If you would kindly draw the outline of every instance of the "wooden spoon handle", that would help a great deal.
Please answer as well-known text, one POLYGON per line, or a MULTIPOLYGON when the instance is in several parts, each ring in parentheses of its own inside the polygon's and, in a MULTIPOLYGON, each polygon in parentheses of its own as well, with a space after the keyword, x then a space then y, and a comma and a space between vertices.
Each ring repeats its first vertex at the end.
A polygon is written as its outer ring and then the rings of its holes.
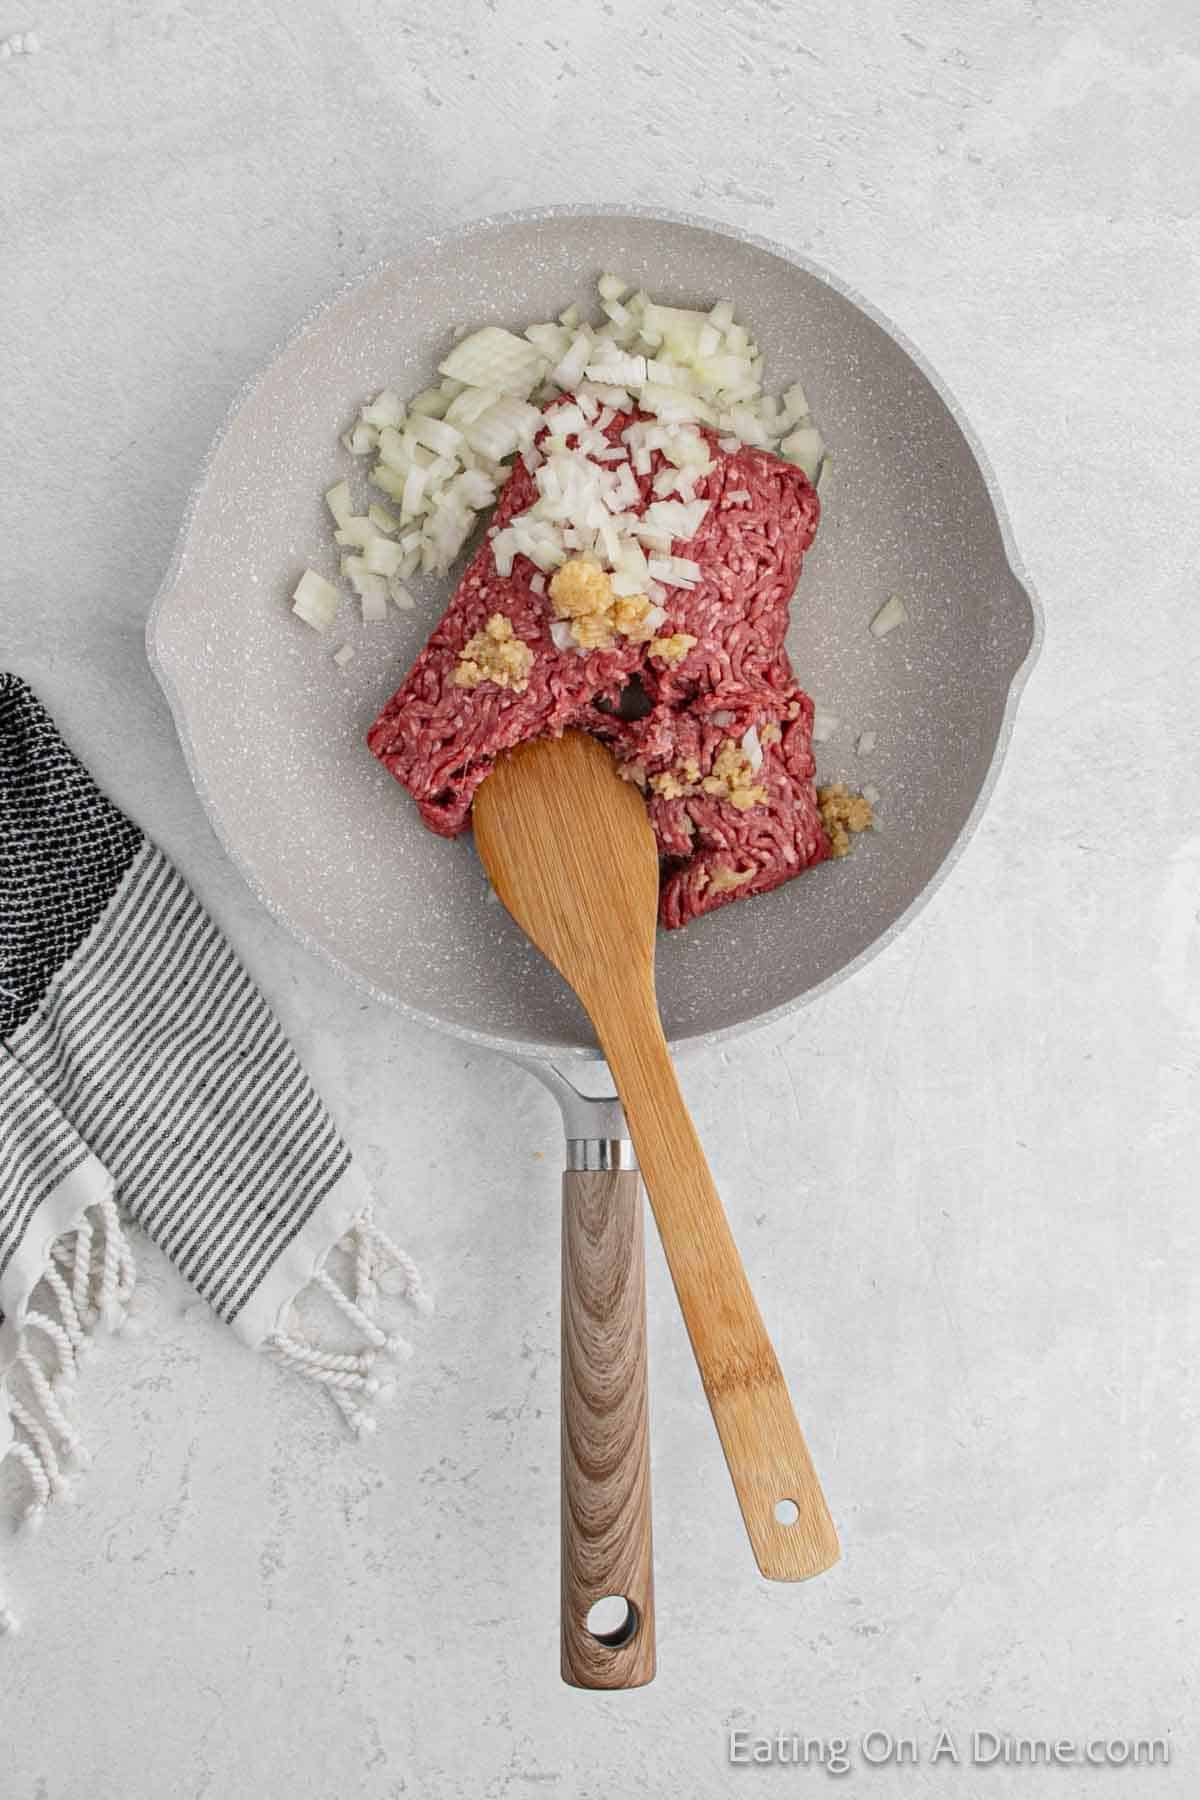
POLYGON ((562 1278, 561 1591, 561 1671, 564 1682, 585 1689, 625 1689, 650 1683, 656 1668, 649 1454, 642 1189, 636 1171, 586 1172, 568 1170, 563 1177, 562 1278), (626 1623, 596 1635, 586 1622, 594 1603, 610 1596, 627 1601, 626 1623))
POLYGON ((801 1580, 830 1567, 839 1557, 838 1540, 777 1359, 748 1282, 718 1194, 676 1078, 652 994, 626 993, 624 1005, 591 1010, 624 1108, 676 1291, 758 1566, 767 1578, 801 1580))

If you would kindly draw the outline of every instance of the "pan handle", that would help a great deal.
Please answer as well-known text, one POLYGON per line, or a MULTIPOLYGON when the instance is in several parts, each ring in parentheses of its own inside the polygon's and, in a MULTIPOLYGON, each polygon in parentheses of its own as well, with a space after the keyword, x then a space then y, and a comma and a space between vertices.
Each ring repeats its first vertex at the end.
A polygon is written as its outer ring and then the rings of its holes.
POLYGON ((654 1679, 656 1655, 649 1456, 644 1247, 644 1197, 632 1144, 610 1072, 603 1062, 574 1062, 567 1068, 539 1058, 519 1058, 521 1065, 555 1096, 561 1110, 567 1145, 567 1167, 563 1178, 561 1416, 561 1676, 568 1685, 596 1690, 638 1687, 654 1679), (608 1601, 600 1617, 588 1618, 599 1601, 608 1601))
MULTIPOLYGON (((568 1167, 563 1177, 561 1383, 561 1671, 564 1682, 583 1689, 625 1689, 647 1684, 655 1674, 655 1628, 649 1458, 642 1187, 635 1167, 568 1167)), ((570 1162, 633 1163, 628 1139, 569 1142, 570 1162)))

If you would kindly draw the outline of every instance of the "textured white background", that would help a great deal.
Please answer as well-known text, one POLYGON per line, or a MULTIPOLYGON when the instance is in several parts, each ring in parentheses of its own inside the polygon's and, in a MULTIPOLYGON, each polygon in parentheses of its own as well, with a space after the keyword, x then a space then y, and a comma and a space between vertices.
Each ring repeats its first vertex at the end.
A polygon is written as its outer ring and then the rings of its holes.
POLYGON ((92 1363, 81 1394, 97 1464, 36 1543, 0 1541, 26 1629, 0 1667, 0 1793, 4 1800, 336 1800, 547 1795, 782 1793, 827 1777, 726 1767, 726 1726, 930 1732, 934 1723, 1053 1735, 1173 1733, 1174 1765, 1150 1773, 860 1769, 841 1784, 851 1792, 1196 1794, 1200 1304, 1194 1115, 1200 1099, 1197 420, 1200 415, 1200 29, 1191 0, 851 0, 459 4, 452 0, 3 0, 0 31, 37 28, 42 54, 0 64, 0 621, 4 663, 30 678, 103 782, 176 857, 277 1005, 441 1302, 376 1442, 354 1448, 308 1392, 186 1311, 181 1285, 147 1252, 149 1333, 92 1363), (847 1551, 839 1570, 799 1590, 756 1579, 656 1247, 650 1268, 661 1673, 652 1689, 603 1699, 561 1689, 556 1672, 557 1114, 529 1078, 368 1005, 284 937, 247 896, 208 833, 142 652, 142 627, 198 463, 236 387, 311 302, 426 229, 503 207, 591 199, 691 208, 787 240, 867 292, 925 351, 971 415, 994 461, 1049 628, 992 810, 955 873, 915 926, 865 973, 778 1032, 688 1063, 685 1084, 805 1420, 847 1551))

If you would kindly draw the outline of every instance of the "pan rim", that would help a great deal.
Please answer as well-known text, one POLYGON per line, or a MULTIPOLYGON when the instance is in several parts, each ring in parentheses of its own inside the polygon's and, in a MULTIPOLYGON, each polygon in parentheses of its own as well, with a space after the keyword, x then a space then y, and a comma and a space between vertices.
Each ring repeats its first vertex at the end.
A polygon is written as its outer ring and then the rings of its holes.
POLYGON ((190 779, 216 839, 254 897, 285 931, 360 992, 419 1024, 509 1056, 560 1062, 601 1060, 595 1047, 541 1043, 448 1021, 380 987, 346 963, 316 935, 298 925, 269 893, 229 839, 196 757, 185 708, 158 640, 159 624, 176 589, 197 516, 219 454, 238 416, 283 354, 350 295, 375 280, 408 255, 464 242, 474 235, 518 224, 590 218, 651 220, 705 231, 771 254, 817 280, 857 308, 904 352, 937 394, 959 430, 979 470, 999 530, 1006 563, 1029 608, 1032 630, 1028 649, 1010 678, 999 728, 986 774, 968 815, 942 861, 906 908, 852 959, 808 990, 733 1025, 675 1035, 672 1046, 684 1050, 718 1044, 776 1023, 816 1001, 866 966, 915 920, 947 879, 975 832, 991 798, 1011 741, 1017 708, 1044 641, 1045 625, 1041 601, 1020 555, 1000 484, 982 443, 954 393, 907 333, 844 279, 786 244, 698 213, 616 203, 574 203, 513 209, 465 220, 446 231, 424 232, 346 281, 307 310, 274 344, 266 357, 237 388, 191 485, 167 570, 151 604, 145 628, 146 657, 168 705, 190 779))

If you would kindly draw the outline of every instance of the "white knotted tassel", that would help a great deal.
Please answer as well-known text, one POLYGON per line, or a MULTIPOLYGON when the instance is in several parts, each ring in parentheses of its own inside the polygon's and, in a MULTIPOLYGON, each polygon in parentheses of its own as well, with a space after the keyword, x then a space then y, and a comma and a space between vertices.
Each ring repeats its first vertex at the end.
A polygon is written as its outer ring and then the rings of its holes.
POLYGON ((333 1397, 348 1425, 356 1436, 371 1435, 377 1431, 377 1422, 372 1414, 357 1406, 343 1393, 334 1390, 333 1397))
POLYGON ((372 1315, 371 1306, 389 1273, 399 1273, 401 1286, 422 1311, 432 1310, 415 1265, 376 1224, 372 1207, 367 1206, 337 1247, 350 1265, 337 1264, 345 1278, 338 1281, 327 1264, 312 1277, 311 1289, 323 1295, 365 1344, 359 1351, 326 1349, 294 1329, 280 1329, 266 1343, 281 1362, 329 1394, 356 1435, 375 1431, 375 1418, 362 1402, 387 1401, 395 1390, 374 1373, 374 1365, 380 1357, 407 1358, 413 1349, 404 1337, 384 1329, 372 1315))
POLYGON ((374 1234, 373 1227, 373 1208, 367 1206, 354 1232, 354 1298, 361 1305, 374 1299, 376 1291, 374 1234))
POLYGON ((402 1338, 391 1336, 375 1323, 363 1309, 340 1288, 326 1270, 322 1269, 315 1277, 315 1282, 345 1317, 361 1331, 369 1343, 379 1350, 394 1354, 411 1353, 411 1349, 402 1338))
POLYGON ((21 1349, 15 1362, 26 1374, 32 1394, 38 1405, 47 1430, 56 1435, 61 1446, 61 1455, 85 1464, 89 1459, 83 1445, 64 1414, 42 1367, 29 1349, 21 1349))
POLYGON ((93 1235, 91 1223, 86 1216, 81 1220, 76 1232, 71 1263, 72 1298, 76 1309, 81 1318, 89 1318, 91 1311, 91 1282, 93 1235))
POLYGON ((419 1312, 428 1315, 434 1311, 434 1302, 424 1287, 416 1264, 372 1218, 368 1227, 373 1238, 377 1253, 381 1253, 385 1268, 379 1284, 389 1291, 398 1292, 408 1297, 419 1312))
POLYGON ((40 1525, 51 1496, 50 1483, 41 1459, 30 1445, 18 1439, 11 1444, 8 1454, 24 1467, 32 1492, 32 1498, 27 1504, 22 1515, 22 1522, 31 1530, 37 1529, 40 1525))
POLYGON ((283 1359, 302 1369, 361 1375, 367 1375, 375 1359, 374 1352, 340 1352, 326 1351, 286 1333, 277 1333, 270 1342, 283 1359))
POLYGON ((49 1339, 57 1351, 58 1367, 53 1378, 55 1387, 68 1387, 74 1384, 76 1369, 75 1351, 70 1337, 64 1326, 38 1311, 31 1310, 26 1313, 26 1328, 39 1330, 49 1339))
POLYGON ((62 1325, 70 1341, 75 1359, 80 1359, 90 1351, 91 1345, 83 1319, 78 1310, 73 1290, 69 1288, 58 1268, 52 1262, 45 1271, 45 1279, 57 1301, 62 1325))
POLYGON ((24 1470, 31 1493, 23 1517, 30 1526, 38 1525, 50 1501, 70 1492, 63 1461, 86 1465, 89 1457, 62 1404, 74 1383, 77 1364, 91 1348, 91 1335, 102 1314, 109 1325, 120 1327, 135 1280, 133 1258, 112 1199, 100 1202, 54 1245, 43 1274, 38 1304, 26 1311, 13 1360, 0 1387, 0 1407, 5 1408, 15 1430, 5 1454, 24 1470), (53 1350, 54 1360, 39 1355, 34 1347, 39 1337, 53 1350))
POLYGON ((121 1282, 125 1242, 116 1207, 110 1197, 101 1203, 100 1208, 103 1221, 103 1252, 97 1305, 101 1323, 110 1331, 117 1330, 123 1315, 121 1300, 121 1282))
POLYGON ((27 1435, 30 1446, 40 1463, 48 1486, 46 1500, 41 1502, 43 1506, 52 1498, 61 1498, 69 1492, 69 1484, 61 1469, 59 1459, 50 1435, 36 1413, 10 1394, 8 1405, 11 1418, 27 1435))

